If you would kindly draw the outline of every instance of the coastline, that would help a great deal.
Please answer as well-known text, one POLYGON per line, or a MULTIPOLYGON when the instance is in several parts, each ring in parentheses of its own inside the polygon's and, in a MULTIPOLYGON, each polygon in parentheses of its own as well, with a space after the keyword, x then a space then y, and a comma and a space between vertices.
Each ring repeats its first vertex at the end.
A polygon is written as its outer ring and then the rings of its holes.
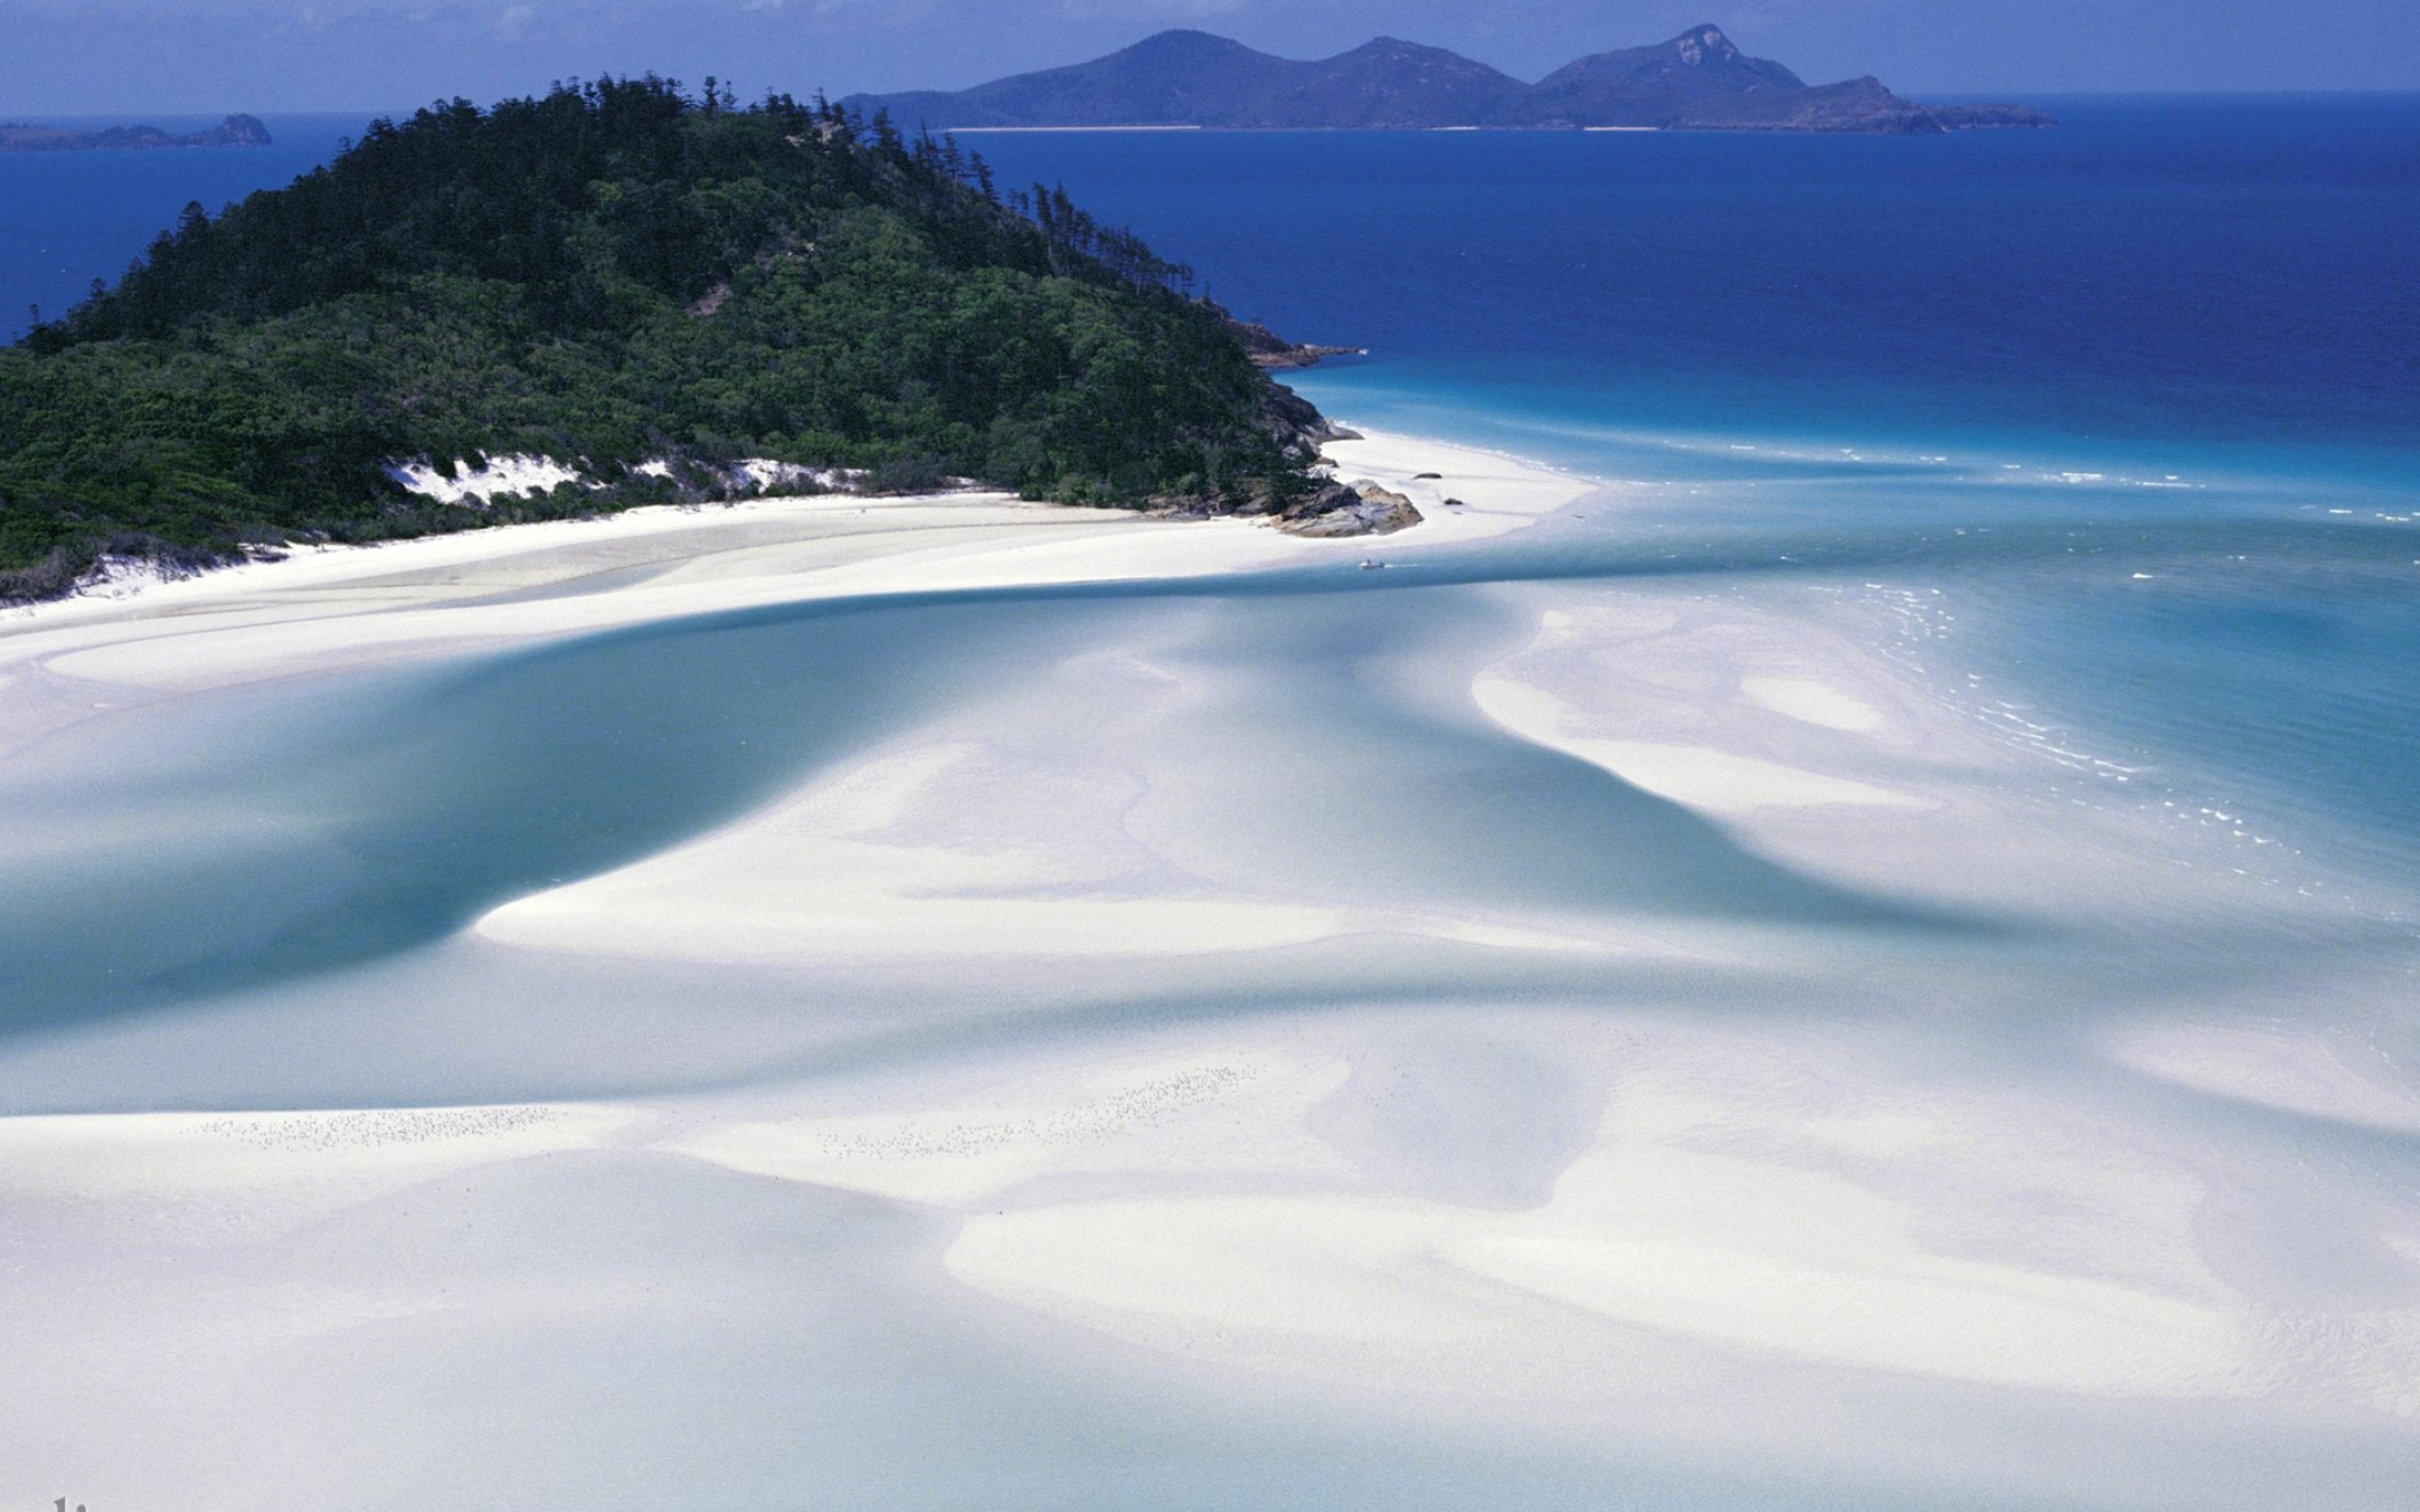
MULTIPOLYGON (((2052 1492, 2082 1467, 2112 1467, 2152 1505, 2274 1505, 2253 1465, 2267 1435, 2324 1418, 2355 1446, 2322 1495, 2346 1496, 2420 1417, 2420 1311, 2380 1279, 2375 1306, 2315 1313, 2274 1255, 2214 1243, 2207 1214, 2271 1182, 2308 1182, 2420 1266, 2420 1231, 2350 1175, 2246 1157, 2229 1131, 2277 1116, 2332 1130, 2420 1128, 2420 1098, 2344 1036, 2271 1022, 2217 990, 2173 1022, 2016 1024, 2003 1068, 1938 1053, 1918 1030, 2107 988, 2012 950, 1945 964, 1939 946, 1653 906, 1651 892, 1701 865, 1876 918, 1912 899, 2107 939, 2135 927, 2228 929, 2257 889, 2221 875, 2177 885, 2174 850, 2055 797, 2037 760, 1945 712, 1909 669, 1780 596, 1585 581, 1493 587, 1493 614, 1386 642, 1391 594, 1356 594, 1371 649, 1311 696, 1368 696, 1394 723, 1317 728, 1299 768, 1259 747, 1305 710, 1283 668, 1242 662, 1261 611, 1171 608, 1153 636, 1059 654, 995 696, 925 711, 741 816, 635 861, 489 907, 428 969, 575 973, 562 1004, 448 1008, 363 972, 335 1044, 309 992, 53 1030, 6 1047, 11 1081, 88 1111, 0 1118, 0 1198, 32 1215, 28 1267, 0 1290, 26 1329, 0 1352, 0 1408, 37 1447, 4 1483, 30 1492, 115 1452, 128 1503, 202 1473, 225 1505, 274 1489, 260 1446, 312 1431, 333 1463, 372 1463, 381 1380, 563 1385, 432 1406, 413 1494, 471 1486, 503 1444, 596 1412, 601 1376, 654 1372, 673 1397, 605 1452, 662 1471, 725 1409, 715 1383, 743 1356, 806 1402, 847 1392, 862 1342, 825 1377, 809 1349, 761 1361, 747 1340, 856 1337, 801 1301, 828 1284, 897 1331, 942 1315, 1051 1391, 1157 1389, 1198 1412, 1240 1399, 1419 1435, 1474 1430, 1557 1455, 1752 1456, 1841 1485, 2052 1492), (1593 808, 1542 815, 1502 876, 1550 867, 1552 830, 1587 821, 1689 853, 1606 904, 1541 892, 1464 905, 1468 855, 1427 856, 1407 836, 1514 770, 1574 785, 1593 808), (171 1443, 204 1380, 241 1382, 199 1466, 127 1456, 129 1443, 171 1443), (111 1244, 107 1316, 41 1305, 111 1244), (391 1058, 400 1107, 316 1106, 309 1084, 376 1077, 391 1058), (249 1109, 198 1114, 178 1098, 241 1066, 249 1109), (635 1090, 488 1103, 501 1065, 521 1081, 635 1090), (1482 984, 1460 1000, 1389 973, 1406 959, 1482 984), (1341 841, 1370 873, 1342 884, 1296 863, 1341 841), (622 976, 675 985, 666 1005, 613 999, 622 976), (1409 731, 1464 742, 1380 765, 1409 731), (1002 986, 1029 978, 1075 1006, 1025 1004, 1002 986), (491 1360, 496 1335, 532 1341, 526 1361, 491 1360), (126 1442, 88 1409, 115 1391, 126 1442), (812 983, 812 1014, 764 983, 812 983), (1381 822, 1323 833, 1336 810, 1381 822), (112 1359, 157 1364, 130 1387, 112 1359)), ((1306 541, 1236 520, 1171 522, 981 496, 766 501, 332 550, 0 619, 0 698, 12 756, 130 707, 776 604, 1014 586, 1179 580, 1447 548, 1524 529, 1602 486, 1483 452, 1385 433, 1331 446, 1337 472, 1410 495, 1426 520, 1397 537, 1306 541)), ((767 1485, 807 1471, 759 1444, 767 1485)))
MULTIPOLYGON (((290 543, 276 555, 166 577, 144 570, 58 599, 0 606, 0 630, 16 624, 112 617, 115 606, 140 597, 143 609, 182 609, 238 592, 305 592, 361 580, 558 553, 591 551, 602 558, 620 545, 677 535, 687 540, 649 559, 679 560, 697 552, 723 549, 712 535, 724 531, 769 533, 774 541, 821 534, 806 521, 880 511, 881 533, 959 523, 980 527, 1038 519, 1073 527, 1117 527, 1128 524, 1264 528, 1264 519, 1249 516, 1185 517, 1173 522, 1148 511, 1025 501, 991 490, 955 490, 921 495, 812 494, 697 504, 648 506, 581 518, 515 524, 358 544, 290 543)), ((1345 481, 1375 481, 1424 507, 1419 536, 1399 536, 1398 541, 1437 542, 1513 529, 1599 482, 1495 451, 1388 432, 1372 432, 1323 443, 1326 472, 1345 481), (1457 488, 1487 494, 1467 518, 1492 524, 1440 525, 1443 500, 1457 488)), ((1290 538, 1329 547, 1383 543, 1385 537, 1290 538)), ((1196 541, 1149 571, 1184 572, 1196 541)), ((580 561, 543 570, 547 580, 567 581, 579 575, 580 561)), ((743 538, 736 547, 765 544, 743 538)))
POLYGON ((358 546, 295 546, 285 558, 243 564, 0 610, 0 679, 36 665, 151 688, 196 687, 409 658, 439 648, 493 645, 683 616, 820 598, 1209 576, 1281 565, 1357 560, 1402 546, 1446 545, 1517 530, 1595 488, 1594 483, 1495 453, 1383 434, 1328 445, 1336 475, 1405 492, 1424 512, 1421 524, 1391 536, 1302 537, 1245 517, 1169 520, 1126 510, 1021 502, 1006 494, 972 492, 882 498, 833 495, 640 508, 590 519, 516 524, 358 546), (1475 496, 1467 507, 1446 509, 1443 502, 1456 487, 1475 496), (315 627, 307 644, 290 632, 303 623, 315 627))

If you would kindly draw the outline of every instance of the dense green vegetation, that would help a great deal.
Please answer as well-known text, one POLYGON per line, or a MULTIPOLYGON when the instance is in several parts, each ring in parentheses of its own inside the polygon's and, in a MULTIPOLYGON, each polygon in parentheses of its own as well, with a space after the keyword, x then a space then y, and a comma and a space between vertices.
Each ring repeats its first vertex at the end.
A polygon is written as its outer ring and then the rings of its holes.
POLYGON ((959 474, 1041 497, 1118 503, 1182 497, 1214 507, 1300 488, 1295 429, 1215 310, 1187 297, 1190 275, 1047 191, 1002 196, 979 160, 832 107, 775 97, 742 109, 709 84, 702 100, 655 78, 576 85, 483 111, 459 101, 373 128, 327 167, 209 217, 196 205, 117 284, 0 353, 0 596, 59 592, 105 550, 209 558, 296 538, 363 540, 717 491, 711 464, 743 456, 871 469, 900 481, 959 474), (389 466, 527 453, 561 458, 597 481, 479 509, 436 504, 403 490, 389 466), (671 479, 631 472, 641 461, 670 457, 671 479))

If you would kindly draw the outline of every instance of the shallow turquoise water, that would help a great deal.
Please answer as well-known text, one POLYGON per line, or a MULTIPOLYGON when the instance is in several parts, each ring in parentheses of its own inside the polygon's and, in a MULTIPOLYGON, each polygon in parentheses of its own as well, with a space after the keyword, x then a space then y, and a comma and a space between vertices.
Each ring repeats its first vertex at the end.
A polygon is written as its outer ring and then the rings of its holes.
POLYGON ((0 969, 14 986, 0 1028, 22 1030, 276 985, 433 944, 509 898, 610 869, 730 818, 903 727, 1081 646, 1137 643, 1173 614, 1201 621, 1201 644, 1186 652, 1232 692, 1190 719, 1176 785, 1201 794, 1202 874, 1286 878, 1340 896, 1370 888, 1441 910, 1639 911, 1811 927, 1987 932, 1993 924, 1818 881, 1755 856, 1703 818, 1492 727, 1469 708, 1412 702, 1376 670, 1389 663, 1473 664, 1480 649, 1516 644, 1527 628, 1478 592, 1494 569, 1474 561, 1446 582, 1386 591, 1348 566, 1157 587, 1117 586, 820 603, 675 621, 422 672, 319 679, 98 719, 21 754, 0 776, 0 841, 21 859, 0 882, 0 969), (1240 772, 1270 797, 1242 806, 1217 796, 1240 772))

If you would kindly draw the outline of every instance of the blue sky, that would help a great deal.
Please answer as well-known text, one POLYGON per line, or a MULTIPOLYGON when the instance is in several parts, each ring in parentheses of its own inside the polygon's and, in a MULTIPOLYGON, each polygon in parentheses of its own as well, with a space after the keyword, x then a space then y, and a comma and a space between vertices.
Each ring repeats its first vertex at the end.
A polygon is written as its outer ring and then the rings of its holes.
POLYGON ((993 76, 1091 57, 1170 26, 1201 26, 1289 57, 1322 57, 1384 32, 1453 48, 1529 78, 1583 53, 1662 39, 1703 20, 1724 25, 1750 52, 1779 59, 1818 82, 1870 72, 1908 93, 2420 88, 2420 0, 0 0, 0 117, 69 113, 396 109, 456 94, 482 100, 540 88, 555 77, 653 70, 691 81, 718 73, 749 92, 959 87, 993 76))

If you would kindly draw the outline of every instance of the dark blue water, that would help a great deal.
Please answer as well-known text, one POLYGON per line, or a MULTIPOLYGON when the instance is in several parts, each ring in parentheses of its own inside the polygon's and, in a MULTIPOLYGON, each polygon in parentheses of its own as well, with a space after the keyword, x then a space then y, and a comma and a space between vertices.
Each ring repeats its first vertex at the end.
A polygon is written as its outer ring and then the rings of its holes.
POLYGON ((1011 183, 1063 180, 1080 200, 1198 266, 1216 298, 1305 339, 1371 346, 1378 361, 1333 386, 1338 393, 1420 393, 1587 427, 1825 437, 1846 443, 2029 441, 2124 452, 2194 450, 2264 465, 2283 447, 2327 469, 2393 469, 2420 438, 2420 97, 2054 102, 2063 129, 1909 139, 1615 133, 980 135, 969 138, 1011 183))
MULTIPOLYGON (((95 277, 113 282, 187 203, 198 201, 213 213, 256 190, 281 186, 333 157, 344 138, 360 132, 372 116, 359 114, 264 116, 274 142, 270 147, 0 154, 0 340, 14 340, 24 333, 32 304, 55 318, 85 297, 95 277)), ((37 117, 34 123, 89 129, 116 125, 152 124, 179 133, 216 126, 216 117, 152 116, 91 118, 37 117)))

